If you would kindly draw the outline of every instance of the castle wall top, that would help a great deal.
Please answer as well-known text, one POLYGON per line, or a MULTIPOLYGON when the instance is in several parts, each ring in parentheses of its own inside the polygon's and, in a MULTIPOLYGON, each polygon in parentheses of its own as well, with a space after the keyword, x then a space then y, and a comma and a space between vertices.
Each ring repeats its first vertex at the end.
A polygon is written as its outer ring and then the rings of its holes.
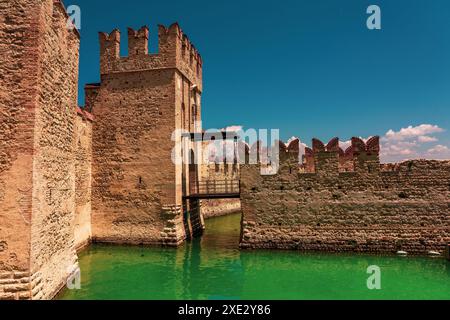
POLYGON ((260 152, 260 142, 257 142, 245 149, 246 161, 242 168, 243 174, 261 175, 265 179, 281 179, 285 181, 293 181, 298 179, 302 181, 311 181, 315 179, 322 182, 326 180, 333 181, 366 181, 382 181, 386 183, 398 181, 402 179, 410 179, 411 175, 418 176, 423 175, 430 171, 441 172, 443 176, 448 175, 450 166, 450 160, 410 160, 399 163, 381 164, 379 159, 380 147, 380 139, 377 135, 365 141, 360 138, 355 137, 351 139, 351 145, 345 151, 340 147, 338 138, 333 138, 326 144, 317 139, 313 139, 312 148, 304 147, 303 162, 299 162, 299 170, 293 170, 299 155, 300 141, 296 139, 287 144, 280 141, 279 147, 280 153, 280 164, 278 173, 274 175, 261 174, 263 165, 259 156, 257 164, 248 161, 250 152, 260 152))
MULTIPOLYGON (((300 139, 295 139, 286 144, 279 140, 279 158, 281 167, 285 163, 289 163, 289 166, 298 161, 301 171, 305 173, 319 173, 335 175, 341 172, 358 172, 362 174, 376 174, 380 172, 380 162, 379 158, 380 148, 379 136, 373 136, 365 142, 361 139, 355 137, 351 139, 351 145, 345 151, 340 147, 339 138, 335 137, 325 144, 320 140, 315 138, 312 141, 311 148, 304 146, 304 152, 300 152, 300 139)), ((248 154, 258 155, 258 163, 261 163, 260 154, 260 142, 258 142, 246 149, 246 159, 250 158, 248 154)))
POLYGON ((148 48, 149 30, 147 26, 144 26, 138 30, 128 28, 128 57, 120 57, 121 32, 116 29, 109 33, 99 32, 101 74, 103 75, 116 73, 175 68, 183 74, 193 85, 197 85, 198 89, 202 92, 202 70, 203 62, 201 57, 197 50, 180 28, 178 24, 174 23, 168 28, 162 25, 158 25, 158 44, 159 52, 155 54, 149 54, 148 48))
POLYGON ((312 149, 306 147, 305 154, 305 172, 315 172, 323 170, 329 170, 345 172, 349 171, 372 172, 374 173, 379 171, 380 162, 379 159, 379 155, 380 149, 378 136, 373 136, 366 142, 359 138, 355 137, 351 138, 351 145, 344 151, 339 145, 339 138, 334 138, 329 141, 327 145, 317 139, 313 139, 312 145, 312 149), (335 166, 323 165, 326 157, 328 162, 335 162, 335 166))

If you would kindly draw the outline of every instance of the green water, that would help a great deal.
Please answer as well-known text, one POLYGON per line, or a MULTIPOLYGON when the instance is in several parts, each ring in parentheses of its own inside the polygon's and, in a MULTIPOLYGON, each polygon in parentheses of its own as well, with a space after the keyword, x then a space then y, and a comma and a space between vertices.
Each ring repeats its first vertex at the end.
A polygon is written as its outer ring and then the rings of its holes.
POLYGON ((81 290, 67 290, 60 295, 59 299, 450 299, 450 262, 439 258, 355 255, 316 254, 279 251, 238 251, 240 215, 233 215, 214 219, 207 221, 207 231, 203 237, 178 249, 108 246, 94 246, 80 255, 81 278, 81 290), (369 290, 366 283, 369 276, 366 268, 371 265, 378 265, 381 269, 381 290, 369 290))

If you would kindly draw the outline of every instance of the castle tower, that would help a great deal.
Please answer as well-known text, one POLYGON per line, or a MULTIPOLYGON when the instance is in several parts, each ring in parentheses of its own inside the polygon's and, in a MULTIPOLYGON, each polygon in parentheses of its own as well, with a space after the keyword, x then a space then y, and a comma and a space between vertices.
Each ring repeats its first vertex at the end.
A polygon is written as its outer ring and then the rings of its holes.
POLYGON ((196 167, 172 162, 172 150, 176 147, 176 154, 181 155, 181 141, 172 141, 172 134, 177 129, 183 129, 188 132, 200 131, 199 123, 201 119, 202 63, 201 57, 176 22, 168 28, 159 25, 159 49, 157 54, 148 54, 149 29, 145 26, 138 30, 128 29, 128 56, 121 58, 120 51, 121 34, 117 29, 109 34, 99 33, 101 83, 86 86, 86 108, 95 115, 93 133, 93 168, 92 231, 94 240, 105 242, 178 245, 186 238, 183 217, 183 193, 187 192, 183 186, 189 185, 189 179, 195 178, 196 167))

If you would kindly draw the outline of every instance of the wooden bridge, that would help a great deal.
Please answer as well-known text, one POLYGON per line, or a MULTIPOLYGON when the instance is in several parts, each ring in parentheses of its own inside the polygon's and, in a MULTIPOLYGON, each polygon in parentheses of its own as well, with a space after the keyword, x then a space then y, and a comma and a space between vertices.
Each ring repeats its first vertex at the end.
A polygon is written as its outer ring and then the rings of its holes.
POLYGON ((240 198, 240 180, 233 180, 212 180, 198 181, 190 184, 189 189, 189 195, 185 196, 185 199, 219 199, 236 198, 240 198))

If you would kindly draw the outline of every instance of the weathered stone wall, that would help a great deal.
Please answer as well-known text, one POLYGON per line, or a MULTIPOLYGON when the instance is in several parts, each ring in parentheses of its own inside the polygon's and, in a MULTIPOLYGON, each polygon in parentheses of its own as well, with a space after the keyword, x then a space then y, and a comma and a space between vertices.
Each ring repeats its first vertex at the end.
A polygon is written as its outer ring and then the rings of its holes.
POLYGON ((23 282, 18 278, 22 278, 22 271, 29 277, 30 259, 30 232, 32 197, 32 167, 35 106, 34 101, 37 95, 38 52, 34 50, 38 44, 38 30, 32 16, 28 14, 30 10, 35 10, 39 8, 37 1, 0 0, 0 49, 1 54, 0 65, 0 73, 2 77, 0 83, 0 255, 0 300, 9 299, 30 298, 29 278, 25 277, 23 282), (29 32, 27 37, 23 36, 25 32, 29 32))
POLYGON ((199 91, 202 92, 202 59, 198 52, 176 22, 168 28, 159 24, 158 37, 159 54, 148 54, 148 48, 149 32, 147 27, 143 27, 139 30, 128 29, 128 57, 120 57, 120 31, 116 29, 108 35, 105 33, 100 33, 101 50, 101 56, 100 60, 101 74, 121 73, 133 72, 145 70, 176 69, 188 80, 193 84, 197 85, 199 91))
POLYGON ((366 146, 360 139, 353 139, 352 155, 354 172, 339 172, 339 152, 333 144, 326 147, 319 144, 313 146, 315 173, 299 173, 295 156, 284 159, 278 174, 273 176, 260 176, 259 166, 247 165, 241 166, 241 196, 243 215, 243 236, 241 246, 245 248, 274 248, 308 250, 381 252, 392 252, 403 250, 413 253, 425 253, 430 250, 443 252, 450 239, 450 161, 430 161, 422 160, 410 161, 391 166, 380 166, 378 154, 379 148, 377 139, 372 139, 366 146))
POLYGON ((73 245, 73 224, 75 204, 74 153, 74 128, 77 97, 79 36, 77 32, 66 28, 67 18, 64 8, 59 1, 47 0, 29 1, 9 0, 0 2, 1 13, 0 30, 2 58, 0 64, 2 77, 0 92, 0 134, 2 147, 0 153, 0 275, 0 299, 36 299, 53 297, 76 266, 77 259, 73 245))
POLYGON ((33 176, 33 207, 31 229, 31 254, 32 294, 35 299, 53 297, 65 283, 68 276, 74 272, 77 267, 77 257, 74 244, 75 184, 75 128, 77 97, 79 57, 79 37, 76 31, 67 30, 67 15, 63 6, 59 1, 45 1, 40 18, 41 43, 38 49, 40 61, 39 84, 39 92, 36 111, 34 145, 33 176))
POLYGON ((165 220, 162 215, 162 193, 171 193, 172 199, 166 204, 177 205, 173 189, 175 185, 175 169, 171 161, 172 146, 169 142, 175 123, 175 117, 173 107, 175 101, 173 89, 175 85, 174 72, 168 69, 167 71, 150 71, 131 74, 115 74, 102 76, 102 83, 93 110, 96 120, 93 126, 93 175, 92 224, 94 240, 104 242, 139 243, 157 243, 161 240, 160 235, 165 226, 165 220))
POLYGON ((182 210, 182 173, 189 168, 172 163, 172 150, 176 144, 171 140, 174 129, 186 127, 193 131, 194 113, 200 120, 200 103, 197 101, 197 109, 193 111, 194 101, 200 100, 201 86, 201 65, 197 64, 199 57, 176 24, 167 29, 160 26, 159 37, 159 54, 148 54, 148 30, 145 26, 138 31, 129 29, 129 57, 119 57, 120 32, 116 30, 109 34, 100 33, 101 61, 101 84, 86 86, 87 109, 92 111, 96 119, 93 125, 93 161, 92 226, 93 240, 101 242, 179 245, 185 238, 182 210), (198 86, 194 94, 192 88, 194 84, 198 86))
POLYGON ((93 117, 85 110, 78 109, 78 116, 76 120, 76 144, 75 159, 76 163, 75 167, 76 179, 76 202, 74 234, 75 240, 75 246, 78 251, 90 243, 92 234, 91 229, 91 207, 92 163, 92 125, 93 117))
POLYGON ((201 211, 205 219, 222 216, 230 214, 237 213, 241 211, 241 203, 239 199, 210 199, 208 200, 202 200, 201 205, 201 211))

